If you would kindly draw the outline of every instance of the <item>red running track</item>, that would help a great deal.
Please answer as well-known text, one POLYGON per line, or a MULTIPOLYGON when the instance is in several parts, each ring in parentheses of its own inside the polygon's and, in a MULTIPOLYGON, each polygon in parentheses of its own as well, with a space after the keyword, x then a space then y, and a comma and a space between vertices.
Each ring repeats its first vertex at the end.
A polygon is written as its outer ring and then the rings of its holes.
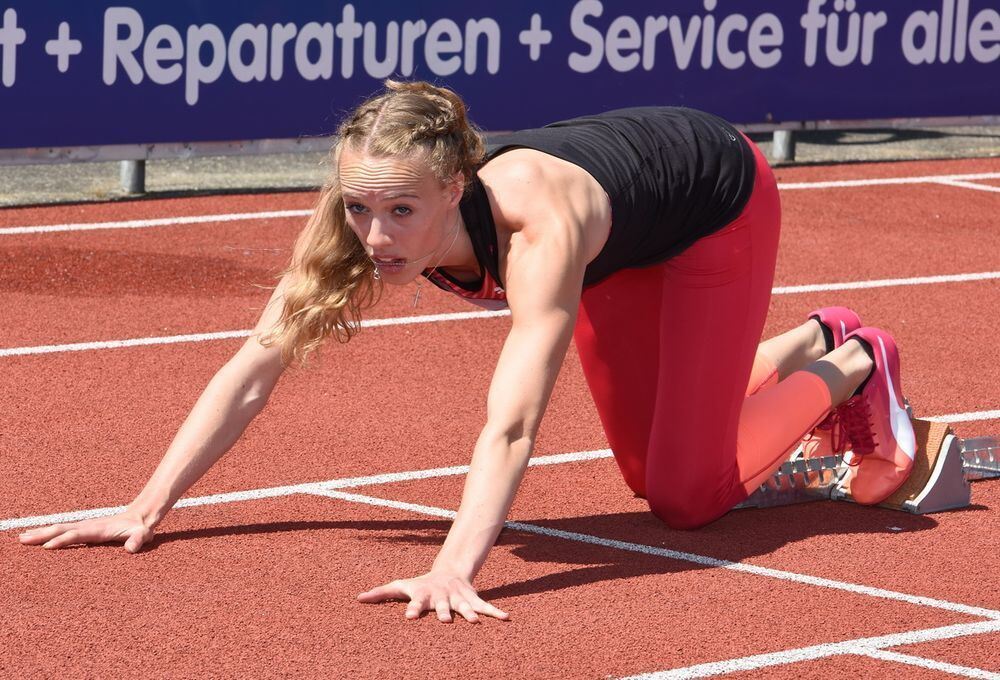
MULTIPOLYGON (((943 676, 949 664, 1000 673, 999 629, 960 628, 958 638, 926 631, 1000 616, 996 587, 1000 482, 976 483, 972 509, 924 517, 830 502, 732 513, 696 533, 666 530, 627 490, 607 457, 529 469, 510 518, 531 526, 505 530, 477 582, 484 596, 512 614, 512 621, 445 625, 430 617, 407 623, 401 604, 360 605, 353 595, 376 584, 425 571, 448 528, 447 520, 426 513, 458 507, 461 475, 349 488, 352 500, 301 494, 179 509, 167 517, 153 546, 132 557, 114 545, 50 552, 19 546, 11 529, 0 543, 0 599, 13 605, 0 608, 0 676, 349 675, 353 677, 620 676, 707 664, 700 672, 733 671, 730 677, 943 676), (896 634, 887 649, 924 661, 924 667, 853 654, 797 660, 788 650, 896 634), (663 548, 789 574, 735 572, 665 556, 663 548), (836 587, 801 582, 801 575, 834 580, 836 587), (381 499, 419 506, 372 506, 381 499), (898 594, 934 598, 919 605, 898 594), (780 653, 766 665, 754 655, 780 653)), ((329 346, 316 367, 283 377, 269 405, 238 444, 188 495, 195 496, 466 464, 482 423, 487 384, 509 320, 504 317, 369 328, 347 346, 329 346)), ((5 292, 0 349, 251 328, 273 279, 303 218, 0 236, 0 284, 5 292)), ((127 503, 143 483, 206 382, 242 341, 230 340, 2 357, 0 521, 127 503)), ((1000 271, 999 193, 934 183, 796 189, 801 182, 1000 173, 1000 161, 982 160, 782 169, 784 224, 776 287, 1000 271)), ((895 335, 902 350, 902 384, 918 415, 987 414, 987 418, 954 423, 960 436, 1000 433, 1000 353, 995 342, 1000 279, 774 295, 765 335, 788 329, 818 305, 846 304, 895 335)), ((310 208, 310 193, 158 200, 0 211, 0 228, 310 208)), ((537 456, 607 447, 572 349, 559 379, 536 449, 537 456)), ((414 311, 411 288, 391 293, 375 316, 382 318, 476 310, 429 287, 414 311)))

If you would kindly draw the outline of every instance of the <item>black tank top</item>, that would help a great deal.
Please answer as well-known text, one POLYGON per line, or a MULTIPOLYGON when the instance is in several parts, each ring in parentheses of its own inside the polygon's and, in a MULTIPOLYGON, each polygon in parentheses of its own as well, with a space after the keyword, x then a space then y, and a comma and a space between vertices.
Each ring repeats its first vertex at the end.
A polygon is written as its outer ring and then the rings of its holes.
MULTIPOLYGON (((576 164, 593 176, 611 198, 612 222, 609 238, 600 253, 586 268, 584 286, 592 285, 620 269, 652 265, 681 253, 701 237, 714 233, 738 216, 752 193, 756 166, 754 155, 746 139, 728 122, 711 114, 681 107, 632 107, 553 123, 541 128, 520 131, 494 138, 487 146, 487 161, 513 148, 531 148, 576 164)), ((436 285, 485 306, 484 299, 502 300, 502 279, 499 273, 496 228, 485 189, 476 176, 459 205, 484 277, 477 282, 461 282, 443 272, 424 273, 436 285)))

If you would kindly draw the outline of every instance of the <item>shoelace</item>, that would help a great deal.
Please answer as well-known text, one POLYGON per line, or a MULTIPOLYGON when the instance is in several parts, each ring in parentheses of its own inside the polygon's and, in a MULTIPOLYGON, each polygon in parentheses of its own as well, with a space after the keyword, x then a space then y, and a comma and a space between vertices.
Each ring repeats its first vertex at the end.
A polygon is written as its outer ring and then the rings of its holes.
POLYGON ((835 408, 829 413, 825 419, 816 426, 816 429, 827 431, 829 432, 831 450, 834 455, 839 455, 843 454, 850 448, 851 442, 847 432, 841 420, 838 410, 835 408))
POLYGON ((819 445, 819 440, 815 435, 817 430, 829 431, 829 442, 832 455, 843 455, 850 447, 850 440, 840 420, 838 412, 835 408, 811 431, 802 436, 803 445, 806 449, 806 457, 811 456, 819 445))
POLYGON ((843 433, 849 439, 852 445, 852 457, 848 464, 854 466, 860 463, 862 457, 873 452, 875 448, 875 438, 871 424, 872 420, 870 406, 867 400, 860 395, 851 398, 836 408, 843 433))

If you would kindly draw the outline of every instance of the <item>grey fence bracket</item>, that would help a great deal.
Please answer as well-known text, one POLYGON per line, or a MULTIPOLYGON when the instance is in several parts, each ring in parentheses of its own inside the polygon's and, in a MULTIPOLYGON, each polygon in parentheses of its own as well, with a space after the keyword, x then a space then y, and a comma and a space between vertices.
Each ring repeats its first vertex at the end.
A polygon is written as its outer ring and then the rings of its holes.
POLYGON ((120 178, 122 191, 128 194, 139 194, 145 192, 145 160, 123 160, 120 164, 120 178))
POLYGON ((775 130, 773 133, 773 142, 771 154, 772 159, 776 161, 794 161, 795 157, 795 133, 791 130, 775 130))

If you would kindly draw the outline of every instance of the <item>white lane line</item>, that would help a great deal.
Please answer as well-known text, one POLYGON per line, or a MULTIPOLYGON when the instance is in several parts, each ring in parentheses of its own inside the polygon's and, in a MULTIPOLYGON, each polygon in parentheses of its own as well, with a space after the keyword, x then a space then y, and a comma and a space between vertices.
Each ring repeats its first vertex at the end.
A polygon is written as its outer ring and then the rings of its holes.
POLYGON ((869 650, 990 633, 1000 631, 1000 621, 985 621, 940 627, 818 645, 703 664, 632 676, 621 680, 675 680, 707 677, 813 660, 832 656, 863 653, 869 650))
POLYGON ((904 177, 890 178, 882 178, 851 180, 841 180, 814 182, 784 183, 777 184, 780 190, 801 190, 839 188, 863 187, 887 185, 897 185, 967 181, 1000 178, 999 172, 987 173, 904 177))
MULTIPOLYGON (((519 522, 509 521, 503 525, 511 529, 546 536, 699 564, 703 566, 721 568, 780 580, 833 589, 921 606, 926 606, 972 616, 987 618, 1000 622, 1000 611, 867 586, 719 559, 701 555, 641 544, 622 541, 519 522)), ((386 507, 446 518, 454 518, 456 512, 441 508, 389 500, 370 496, 323 489, 311 489, 307 493, 376 506, 386 507)))
POLYGON ((949 186, 989 192, 995 192, 1000 193, 1000 187, 969 182, 957 181, 951 180, 953 181, 941 181, 937 183, 949 186))
MULTIPOLYGON (((250 337, 252 329, 182 335, 139 338, 119 340, 86 342, 53 345, 6 348, 0 349, 0 357, 21 356, 52 353, 95 350, 180 343, 201 342, 250 337)), ((509 310, 491 311, 464 312, 377 319, 362 320, 361 328, 368 328, 488 318, 499 316, 509 316, 509 310)))
POLYGON ((217 214, 120 221, 8 227, 0 228, 0 235, 8 235, 113 229, 133 229, 154 227, 253 220, 304 217, 311 214, 312 210, 284 210, 243 213, 217 214))
MULTIPOLYGON (((274 487, 180 499, 174 507, 179 508, 268 498, 311 491, 316 488, 325 489, 345 488, 383 484, 447 476, 467 474, 470 467, 466 465, 409 471, 351 478, 336 479, 285 486, 274 487)), ((65 522, 70 522, 114 514, 124 510, 126 506, 117 506, 36 516, 0 520, 0 531, 65 522)), ((529 466, 549 465, 609 458, 613 455, 609 448, 597 450, 532 457, 529 461, 529 466)), ((1000 410, 926 417, 927 420, 946 422, 966 422, 978 420, 1000 419, 1000 410)))
POLYGON ((967 282, 1000 279, 1000 271, 902 278, 831 283, 776 287, 771 290, 773 295, 837 291, 881 288, 888 287, 967 282))
MULTIPOLYGON (((180 499, 173 508, 182 508, 271 498, 326 489, 349 488, 468 474, 469 465, 454 466, 330 480, 201 496, 180 499)), ((72 522, 115 514, 124 510, 126 506, 117 506, 28 517, 0 520, 0 531, 59 523, 72 522)), ((529 466, 542 466, 586 461, 612 457, 609 449, 596 450, 531 457, 529 466)))
MULTIPOLYGON (((0 348, 0 358, 11 356, 21 356, 39 354, 177 343, 210 341, 224 339, 249 337, 251 330, 235 330, 209 333, 118 340, 7 348, 0 348)), ((777 295, 864 289, 927 284, 957 283, 1000 279, 1000 271, 850 282, 777 287, 772 289, 772 294, 777 295)), ((510 316, 509 310, 462 312, 362 320, 361 328, 369 328, 510 316)))
POLYGON ((982 669, 957 665, 916 656, 878 649, 869 649, 857 653, 876 659, 907 664, 933 670, 937 670, 956 675, 973 678, 980 678, 996 680, 1000 680, 1000 673, 996 673, 982 669))
MULTIPOLYGON (((265 488, 184 499, 179 500, 175 507, 191 507, 201 505, 260 499, 310 491, 314 488, 331 489, 384 484, 447 476, 467 474, 469 470, 468 464, 438 468, 406 471, 351 478, 336 479, 285 486, 265 488)), ((113 514, 124 510, 124 506, 118 506, 4 520, 0 520, 0 531, 25 527, 75 521, 113 514)), ((594 450, 532 457, 529 461, 529 466, 541 466, 609 458, 613 456, 610 449, 594 450)), ((987 411, 922 417, 927 420, 950 423, 1000 419, 1000 410, 987 411)))
MULTIPOLYGON (((457 513, 454 511, 436 507, 378 498, 364 495, 331 490, 316 490, 309 493, 321 496, 352 502, 407 511, 427 515, 449 519, 455 519, 457 513)), ((505 522, 504 526, 509 527, 512 522, 505 522)))
POLYGON ((940 416, 934 416, 927 418, 929 420, 948 423, 956 423, 1000 419, 1000 410, 992 410, 990 411, 972 412, 942 415, 940 416))
MULTIPOLYGON (((239 213, 103 222, 21 226, 0 228, 0 235, 11 235, 109 229, 131 229, 192 224, 310 216, 313 210, 301 209, 297 210, 269 211, 246 213, 239 213)), ((963 181, 1000 178, 1000 173, 976 173, 970 174, 940 175, 813 182, 787 183, 779 183, 778 188, 782 190, 797 190, 841 188, 932 183, 949 183, 959 186, 963 181)), ((983 188, 982 184, 970 188, 983 188)))
POLYGON ((53 353, 96 350, 155 345, 195 342, 200 342, 249 337, 252 330, 237 330, 206 333, 140 338, 121 340, 70 343, 66 344, 8 348, 0 349, 0 357, 22 356, 53 353))
POLYGON ((510 316, 509 310, 491 311, 459 312, 403 317, 363 320, 361 324, 362 328, 384 327, 390 326, 429 323, 490 318, 510 316))

